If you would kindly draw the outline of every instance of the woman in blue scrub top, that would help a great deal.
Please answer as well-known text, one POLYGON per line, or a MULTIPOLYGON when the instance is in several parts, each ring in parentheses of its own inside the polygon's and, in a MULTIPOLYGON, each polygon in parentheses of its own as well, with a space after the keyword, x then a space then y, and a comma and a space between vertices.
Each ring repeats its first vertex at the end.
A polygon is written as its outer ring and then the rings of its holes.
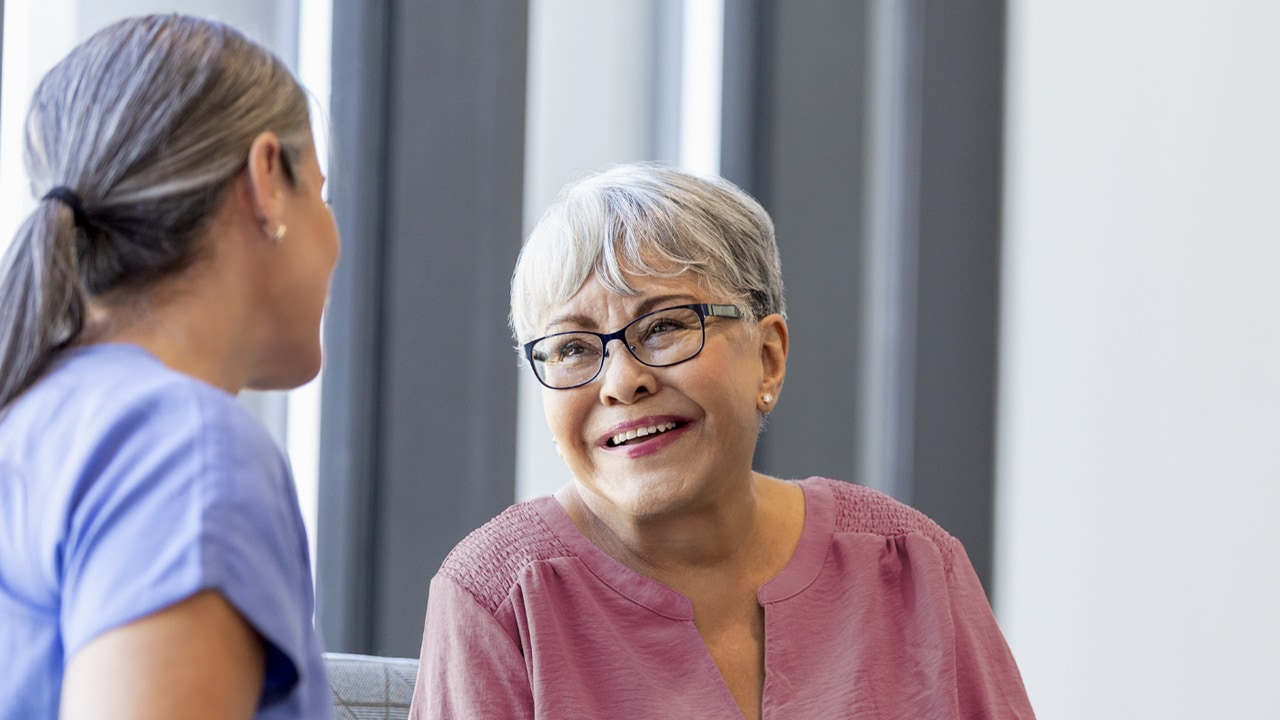
POLYGON ((37 204, 0 263, 0 665, 0 718, 326 718, 332 714, 319 641, 312 623, 314 601, 305 535, 287 461, 261 426, 234 401, 239 390, 295 388, 317 375, 321 361, 319 326, 340 244, 314 149, 306 94, 278 58, 230 27, 202 19, 167 14, 125 20, 94 35, 47 73, 36 92, 26 121, 26 165, 37 204))

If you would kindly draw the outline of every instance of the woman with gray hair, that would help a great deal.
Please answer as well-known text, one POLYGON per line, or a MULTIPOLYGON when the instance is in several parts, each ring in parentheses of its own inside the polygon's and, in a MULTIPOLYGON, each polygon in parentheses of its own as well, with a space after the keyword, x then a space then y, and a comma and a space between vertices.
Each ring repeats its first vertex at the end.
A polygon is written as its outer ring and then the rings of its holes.
POLYGON ((732 184, 647 164, 617 167, 568 187, 538 222, 521 252, 512 283, 512 326, 530 368, 542 386, 545 415, 573 479, 553 495, 514 506, 463 540, 450 554, 431 583, 413 718, 776 718, 790 720, 846 718, 1029 718, 1033 716, 1016 666, 961 544, 920 513, 870 489, 821 477, 787 482, 752 470, 759 428, 781 397, 789 343, 779 259, 771 221, 760 205, 732 184))
POLYGON ((313 597, 306 538, 288 464, 266 431, 234 401, 241 388, 291 388, 311 380, 320 367, 319 325, 339 247, 335 222, 324 200, 306 95, 279 58, 224 24, 169 14, 121 20, 83 42, 45 76, 35 94, 26 122, 26 166, 38 205, 19 230, 0 267, 0 655, 0 718, 326 718, 332 714, 318 636, 312 624, 313 597))

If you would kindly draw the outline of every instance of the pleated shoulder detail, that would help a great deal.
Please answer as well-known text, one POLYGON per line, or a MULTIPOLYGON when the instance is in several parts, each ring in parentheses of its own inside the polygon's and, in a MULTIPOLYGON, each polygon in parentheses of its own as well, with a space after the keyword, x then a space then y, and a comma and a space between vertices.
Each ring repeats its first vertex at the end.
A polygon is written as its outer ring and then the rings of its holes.
POLYGON ((440 568, 439 575, 451 580, 471 595, 492 613, 501 605, 525 569, 532 564, 561 557, 576 556, 546 522, 533 505, 537 502, 555 499, 541 498, 534 501, 514 505, 467 536, 450 552, 440 568))
POLYGON ((834 533, 864 533, 878 535, 888 538, 914 534, 924 535, 938 548, 948 566, 957 541, 939 525, 921 512, 879 491, 863 486, 841 481, 826 480, 831 488, 836 506, 834 533))

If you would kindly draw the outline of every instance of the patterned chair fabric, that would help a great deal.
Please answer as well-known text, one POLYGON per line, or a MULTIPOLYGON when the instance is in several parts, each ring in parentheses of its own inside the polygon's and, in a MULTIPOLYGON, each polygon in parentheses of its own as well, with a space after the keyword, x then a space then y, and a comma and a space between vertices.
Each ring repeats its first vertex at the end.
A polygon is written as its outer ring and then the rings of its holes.
POLYGON ((324 660, 333 695, 335 719, 340 720, 407 720, 418 664, 417 659, 384 657, 337 653, 325 653, 324 660))

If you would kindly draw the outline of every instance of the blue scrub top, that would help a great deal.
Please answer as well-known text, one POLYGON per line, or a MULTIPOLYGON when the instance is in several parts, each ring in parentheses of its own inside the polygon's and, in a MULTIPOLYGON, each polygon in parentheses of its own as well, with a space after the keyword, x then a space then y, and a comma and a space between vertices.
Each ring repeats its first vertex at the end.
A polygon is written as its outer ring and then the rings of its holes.
POLYGON ((0 720, 56 718, 65 666, 81 647, 104 632, 155 612, 207 588, 220 592, 266 640, 268 661, 259 719, 330 718, 332 710, 319 639, 313 625, 314 597, 305 532, 287 460, 261 425, 226 392, 169 369, 138 346, 107 344, 67 352, 56 367, 0 415, 0 720))

